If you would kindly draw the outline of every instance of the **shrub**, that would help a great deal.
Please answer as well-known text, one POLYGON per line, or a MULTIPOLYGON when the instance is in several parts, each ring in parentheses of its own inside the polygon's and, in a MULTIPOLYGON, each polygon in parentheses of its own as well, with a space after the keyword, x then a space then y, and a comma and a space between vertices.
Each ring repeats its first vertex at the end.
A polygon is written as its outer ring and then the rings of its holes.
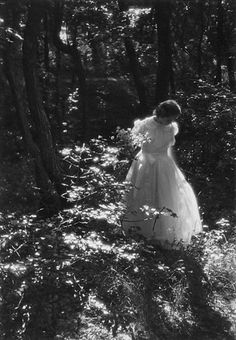
POLYGON ((89 145, 64 149, 61 152, 70 169, 66 183, 72 207, 49 219, 39 220, 35 215, 3 215, 1 221, 1 316, 1 339, 67 339, 75 338, 80 334, 87 337, 114 339, 123 333, 134 339, 181 339, 185 338, 202 339, 233 338, 231 327, 235 311, 232 303, 235 299, 235 235, 230 220, 218 220, 218 230, 205 233, 197 237, 188 249, 168 250, 150 244, 140 236, 124 235, 120 220, 125 208, 122 199, 125 189, 122 182, 130 161, 130 156, 135 150, 109 143, 100 137, 91 141, 89 145))

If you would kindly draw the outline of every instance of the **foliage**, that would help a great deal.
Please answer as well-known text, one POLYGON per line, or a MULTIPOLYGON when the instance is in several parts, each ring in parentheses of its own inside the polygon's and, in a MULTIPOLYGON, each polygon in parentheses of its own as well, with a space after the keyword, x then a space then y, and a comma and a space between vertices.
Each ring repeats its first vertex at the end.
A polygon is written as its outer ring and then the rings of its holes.
POLYGON ((182 114, 180 118, 180 133, 177 142, 176 148, 177 158, 197 192, 200 200, 204 215, 204 221, 213 223, 222 216, 227 216, 227 212, 232 211, 234 198, 234 190, 233 186, 234 170, 233 160, 234 154, 233 145, 234 133, 233 114, 234 116, 235 97, 227 88, 216 86, 202 80, 192 82, 195 90, 187 96, 180 92, 178 95, 178 100, 182 107, 182 114))
MULTIPOLYGON (((88 123, 90 136, 94 136, 96 132, 94 126, 107 136, 118 125, 127 126, 139 112, 137 93, 134 85, 124 44, 124 37, 129 37, 133 42, 148 95, 148 101, 150 111, 155 101, 156 66, 158 54, 157 47, 157 29, 155 19, 155 11, 151 9, 131 9, 126 12, 119 11, 118 2, 105 0, 75 1, 64 1, 63 22, 61 30, 61 35, 63 42, 76 45, 81 55, 88 91, 88 123)), ((176 89, 189 94, 196 91, 192 80, 197 80, 198 76, 212 84, 216 70, 217 18, 217 0, 204 2, 176 1, 172 11, 172 24, 171 28, 172 38, 174 80, 176 89), (198 74, 199 53, 201 54, 202 73, 198 74)), ((75 66, 71 58, 56 50, 52 40, 54 21, 55 7, 58 2, 50 1, 51 9, 44 18, 38 42, 38 63, 41 89, 44 107, 50 120, 53 135, 56 142, 61 144, 70 141, 71 136, 75 142, 80 137, 81 121, 81 102, 78 96, 79 83, 74 71, 75 66)), ((21 1, 16 5, 14 1, 10 1, 6 6, 9 18, 1 17, 1 49, 5 38, 19 52, 13 57, 19 61, 22 57, 22 40, 16 41, 17 35, 23 37, 23 31, 27 15, 27 1, 21 1), (4 32, 9 34, 4 37, 4 32)), ((222 1, 224 12, 224 36, 227 43, 222 52, 222 80, 225 86, 229 85, 227 70, 228 45, 233 46, 233 28, 233 6, 230 1, 222 1)), ((8 118, 9 105, 14 112, 12 97, 2 108, 2 118, 5 122, 8 118)), ((10 90, 4 78, 0 87, 4 89, 4 98, 9 96, 10 90)), ((13 125, 12 130, 14 136, 17 129, 13 125)), ((229 55, 233 56, 233 48, 229 55)))
MULTIPOLYGON (((89 104, 88 104, 90 115, 90 134, 93 138, 98 132, 105 137, 109 137, 112 131, 116 129, 117 125, 125 125, 132 122, 136 110, 138 105, 136 95, 129 89, 130 83, 127 79, 123 78, 118 79, 109 77, 110 78, 93 78, 88 81, 88 88, 89 104)), ((78 87, 69 96, 67 101, 68 113, 66 117, 68 126, 70 127, 67 132, 72 140, 76 142, 82 138, 80 138, 81 130, 81 123, 79 119, 81 116, 81 100, 79 94, 78 87)))
MULTIPOLYGON (((1 166, 1 206, 8 211, 1 215, 1 237, 0 260, 1 300, 0 338, 5 339, 132 339, 232 339, 236 321, 235 232, 231 215, 233 199, 233 113, 235 98, 228 88, 227 58, 233 55, 232 39, 233 7, 229 1, 222 1, 225 19, 223 24, 224 48, 222 55, 223 86, 212 84, 216 70, 218 18, 217 13, 217 1, 177 1, 172 16, 172 38, 174 79, 177 91, 175 97, 182 107, 180 130, 176 145, 177 160, 197 192, 204 222, 209 224, 209 229, 196 239, 188 249, 163 249, 148 243, 139 235, 125 235, 120 224, 125 208, 122 200, 125 194, 124 179, 130 164, 137 150, 131 138, 129 126, 138 113, 137 96, 129 68, 123 40, 127 36, 132 39, 148 92, 150 109, 154 101, 157 54, 157 30, 154 10, 120 12, 117 1, 71 1, 65 0, 61 36, 64 42, 75 45, 81 54, 88 90, 88 123, 93 139, 86 145, 80 139, 81 119, 80 98, 72 60, 55 49, 52 40, 54 6, 44 17, 38 44, 38 67, 44 107, 50 121, 56 144, 63 159, 64 183, 70 207, 49 219, 41 219, 35 215, 37 208, 36 200, 38 191, 32 178, 32 162, 27 159, 10 88, 5 78, 0 79, 1 131, 1 155, 4 159, 1 166), (113 139, 93 138, 96 134, 110 135, 117 125, 121 126, 113 139)), ((28 1, 7 1, 5 14, 0 19, 0 35, 1 52, 7 44, 12 46, 16 42, 12 62, 21 65, 22 53, 22 39, 28 11, 28 1)), ((21 98, 25 105, 28 117, 27 99, 21 98)), ((2 73, 3 58, 1 54, 0 59, 2 73)))
POLYGON ((32 166, 31 162, 26 159, 22 157, 21 159, 15 159, 15 162, 5 160, 1 163, 0 168, 1 175, 0 182, 0 199, 1 211, 8 212, 14 211, 29 212, 35 209, 37 209, 39 197, 38 188, 37 188, 32 175, 32 166))
POLYGON ((235 310, 233 306, 235 299, 235 233, 229 220, 218 220, 218 231, 204 233, 196 239, 188 249, 170 250, 149 244, 140 236, 125 236, 121 227, 120 219, 124 211, 122 200, 124 189, 122 182, 129 160, 132 150, 125 154, 120 147, 122 143, 127 142, 128 133, 122 132, 127 138, 119 138, 119 148, 100 137, 92 140, 89 144, 62 149, 61 152, 70 169, 67 179, 68 193, 72 203, 72 207, 49 219, 39 220, 35 215, 2 215, 1 220, 1 318, 1 339, 69 339, 90 334, 91 338, 119 338, 123 334, 130 339, 149 339, 153 337, 173 339, 184 338, 203 339, 232 338, 230 328, 235 319, 235 310))

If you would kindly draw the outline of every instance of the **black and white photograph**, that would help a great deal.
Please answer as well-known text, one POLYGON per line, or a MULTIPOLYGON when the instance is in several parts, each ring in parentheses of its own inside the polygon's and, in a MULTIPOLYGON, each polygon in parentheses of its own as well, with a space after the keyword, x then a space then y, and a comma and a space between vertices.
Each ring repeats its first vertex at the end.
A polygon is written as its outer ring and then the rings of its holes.
POLYGON ((0 0, 0 340, 236 340, 236 212, 235 135, 236 87, 236 0, 0 0))

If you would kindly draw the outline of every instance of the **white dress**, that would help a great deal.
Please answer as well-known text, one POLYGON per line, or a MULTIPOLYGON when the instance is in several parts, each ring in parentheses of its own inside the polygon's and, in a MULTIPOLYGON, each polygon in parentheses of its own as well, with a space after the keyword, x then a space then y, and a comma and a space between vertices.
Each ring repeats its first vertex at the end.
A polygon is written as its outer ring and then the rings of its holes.
POLYGON ((192 188, 175 162, 171 155, 171 147, 175 142, 175 136, 178 132, 178 126, 176 122, 170 124, 165 126, 156 122, 153 116, 145 119, 135 121, 132 133, 134 138, 141 134, 146 136, 141 144, 141 149, 132 164, 127 175, 126 181, 130 183, 131 188, 126 196, 127 211, 124 217, 123 223, 123 227, 126 231, 135 229, 148 239, 156 240, 162 243, 177 243, 181 241, 185 244, 189 244, 191 240, 192 235, 201 232, 202 228, 197 201, 192 188), (146 213, 142 210, 146 208, 146 213))

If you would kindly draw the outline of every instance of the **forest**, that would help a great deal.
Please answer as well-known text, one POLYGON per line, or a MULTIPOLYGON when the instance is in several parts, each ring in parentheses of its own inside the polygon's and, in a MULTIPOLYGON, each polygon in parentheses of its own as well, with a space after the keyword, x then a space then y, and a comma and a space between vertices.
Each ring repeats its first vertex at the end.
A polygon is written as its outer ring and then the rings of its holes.
POLYGON ((236 44, 236 2, 232 0, 0 0, 0 207, 0 339, 7 340, 219 340, 236 339, 236 256, 234 148, 234 118, 236 99, 235 66, 236 44), (175 99, 183 109, 178 121, 180 130, 174 148, 174 157, 197 195, 204 231, 194 237, 189 247, 163 248, 134 233, 125 233, 122 228, 126 174, 138 150, 132 141, 130 132, 135 119, 149 116, 160 102, 170 98, 175 99))

